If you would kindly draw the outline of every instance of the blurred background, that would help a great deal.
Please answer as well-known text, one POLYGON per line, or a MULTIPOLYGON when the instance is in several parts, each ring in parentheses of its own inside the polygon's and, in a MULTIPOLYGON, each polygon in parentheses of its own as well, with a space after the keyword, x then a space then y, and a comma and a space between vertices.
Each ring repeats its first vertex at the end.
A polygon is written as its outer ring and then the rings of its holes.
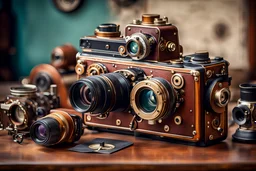
POLYGON ((230 73, 233 78, 232 83, 232 96, 236 100, 235 96, 239 93, 238 85, 242 82, 250 82, 256 79, 256 73, 254 69, 256 62, 255 56, 256 52, 254 47, 256 38, 255 32, 256 14, 256 2, 253 0, 150 0, 103 0, 99 1, 93 0, 46 0, 42 1, 28 0, 0 0, 0 79, 1 83, 13 81, 21 81, 21 79, 29 75, 32 68, 41 63, 50 63, 50 58, 51 52, 55 47, 69 42, 79 50, 79 38, 85 35, 90 35, 94 34, 94 30, 100 23, 113 22, 119 24, 122 32, 125 26, 134 19, 139 19, 143 13, 157 13, 163 16, 167 16, 170 22, 177 26, 179 31, 180 43, 183 46, 184 54, 189 54, 199 50, 208 50, 211 56, 221 56, 230 62, 230 73))

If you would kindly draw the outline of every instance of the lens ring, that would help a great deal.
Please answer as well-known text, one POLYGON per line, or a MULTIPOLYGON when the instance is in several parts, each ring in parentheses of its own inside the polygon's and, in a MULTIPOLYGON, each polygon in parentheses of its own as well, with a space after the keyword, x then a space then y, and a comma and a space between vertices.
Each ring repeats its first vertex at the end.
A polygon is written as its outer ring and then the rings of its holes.
POLYGON ((131 106, 136 114, 141 118, 147 120, 155 120, 166 117, 173 113, 175 109, 176 97, 173 89, 171 84, 163 78, 157 77, 149 80, 145 80, 140 82, 134 86, 131 92, 130 102, 131 106), (147 92, 151 91, 155 94, 156 100, 156 106, 154 110, 153 111, 153 106, 149 111, 143 110, 143 106, 141 106, 141 101, 140 103, 141 97, 141 93, 146 90, 147 92))
POLYGON ((126 42, 127 42, 125 48, 129 56, 134 60, 141 60, 145 58, 150 54, 151 50, 151 46, 153 45, 149 40, 150 36, 146 35, 142 33, 136 33, 134 34, 133 34, 129 37, 127 37, 126 42), (133 53, 130 48, 132 43, 137 45, 136 50, 137 48, 136 53, 133 53))
POLYGON ((215 100, 216 104, 220 107, 225 107, 228 103, 230 99, 230 91, 226 88, 222 88, 221 90, 217 90, 215 93, 215 100))
POLYGON ((10 107, 9 112, 10 110, 10 117, 9 115, 10 120, 13 124, 17 126, 21 126, 24 125, 25 121, 26 119, 27 121, 27 115, 26 111, 23 107, 22 105, 14 104, 10 107))

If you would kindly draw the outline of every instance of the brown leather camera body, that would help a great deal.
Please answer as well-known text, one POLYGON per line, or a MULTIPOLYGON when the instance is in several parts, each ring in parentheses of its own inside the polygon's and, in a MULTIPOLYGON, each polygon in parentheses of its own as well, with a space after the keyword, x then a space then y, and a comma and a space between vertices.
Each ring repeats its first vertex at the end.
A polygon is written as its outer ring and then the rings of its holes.
MULTIPOLYGON (((221 57, 216 57, 210 60, 208 52, 198 52, 198 53, 186 56, 181 60, 176 60, 168 63, 158 62, 135 61, 128 58, 123 59, 82 53, 77 53, 77 60, 79 65, 83 64, 84 67, 81 73, 81 68, 77 71, 79 80, 88 79, 88 73, 96 73, 93 75, 106 75, 103 73, 122 73, 126 78, 130 80, 132 88, 131 89, 128 109, 122 112, 90 113, 85 113, 84 121, 86 125, 92 128, 117 131, 122 133, 124 132, 139 133, 178 142, 201 146, 205 146, 219 142, 223 140, 227 137, 227 106, 230 96, 229 88, 231 79, 228 75, 228 69, 229 63, 221 57), (144 111, 141 102, 149 99, 143 98, 138 98, 143 90, 149 90, 155 94, 154 97, 157 102, 154 110, 144 111), (128 70, 133 68, 139 69, 144 72, 144 78, 139 80, 134 79, 134 75, 128 70), (86 71, 90 68, 90 72, 86 71), (169 89, 165 86, 168 85, 169 89), (164 84, 163 80, 166 80, 164 84)), ((80 99, 76 95, 75 100, 80 99)), ((77 105, 73 105, 75 109, 77 105)), ((70 99, 72 104, 72 97, 70 99)))

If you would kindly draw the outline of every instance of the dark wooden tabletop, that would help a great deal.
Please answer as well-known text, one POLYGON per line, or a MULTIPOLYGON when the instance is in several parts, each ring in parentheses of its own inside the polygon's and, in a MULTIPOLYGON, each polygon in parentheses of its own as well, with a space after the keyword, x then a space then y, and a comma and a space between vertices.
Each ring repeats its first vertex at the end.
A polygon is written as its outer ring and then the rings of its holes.
POLYGON ((190 146, 159 141, 142 138, 126 135, 107 133, 85 133, 77 143, 82 143, 97 138, 107 138, 131 141, 134 142, 134 145, 115 153, 111 154, 85 153, 80 153, 68 151, 66 150, 71 146, 65 146, 52 148, 40 146, 36 144, 31 140, 26 139, 21 145, 13 142, 11 137, 7 136, 5 131, 0 133, 0 170, 76 170, 82 170, 86 169, 91 170, 105 170, 109 171, 116 170, 195 170, 256 170, 256 144, 246 144, 236 143, 231 141, 231 135, 235 130, 236 126, 232 126, 229 131, 229 137, 224 141, 216 145, 205 147, 200 147, 190 146))

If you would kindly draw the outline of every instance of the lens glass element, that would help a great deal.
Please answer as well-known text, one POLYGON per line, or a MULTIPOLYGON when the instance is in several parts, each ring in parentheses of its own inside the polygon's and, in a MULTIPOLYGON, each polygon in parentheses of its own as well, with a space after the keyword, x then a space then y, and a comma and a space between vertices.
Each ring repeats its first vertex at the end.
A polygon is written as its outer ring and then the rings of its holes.
POLYGON ((128 51, 133 54, 137 54, 138 52, 139 46, 137 42, 133 41, 131 41, 128 46, 128 51))
POLYGON ((11 117, 12 121, 18 123, 18 124, 22 124, 24 122, 25 118, 25 113, 20 106, 16 105, 12 107, 11 113, 11 117))
POLYGON ((43 139, 47 137, 47 132, 45 126, 42 124, 41 124, 36 128, 36 132, 34 133, 36 133, 36 137, 39 139, 43 139))
POLYGON ((80 90, 80 96, 83 103, 87 105, 90 105, 92 100, 92 94, 90 88, 88 86, 84 85, 80 90))
POLYGON ((145 90, 142 90, 139 96, 139 102, 142 109, 143 110, 146 112, 152 112, 156 109, 157 103, 156 95, 155 94, 152 90, 148 89, 143 89, 145 90))

